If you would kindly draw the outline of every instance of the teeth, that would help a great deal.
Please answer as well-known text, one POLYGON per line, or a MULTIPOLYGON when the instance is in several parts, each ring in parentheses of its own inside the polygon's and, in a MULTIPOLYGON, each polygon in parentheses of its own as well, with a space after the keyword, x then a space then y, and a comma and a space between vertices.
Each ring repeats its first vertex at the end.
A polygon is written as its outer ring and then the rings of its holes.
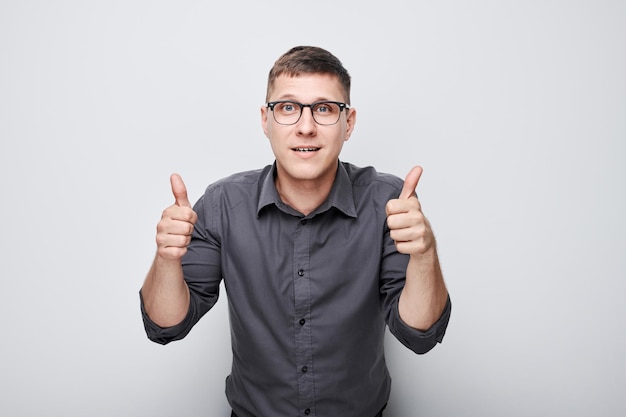
POLYGON ((294 148, 295 151, 302 152, 313 152, 319 150, 319 148, 294 148))

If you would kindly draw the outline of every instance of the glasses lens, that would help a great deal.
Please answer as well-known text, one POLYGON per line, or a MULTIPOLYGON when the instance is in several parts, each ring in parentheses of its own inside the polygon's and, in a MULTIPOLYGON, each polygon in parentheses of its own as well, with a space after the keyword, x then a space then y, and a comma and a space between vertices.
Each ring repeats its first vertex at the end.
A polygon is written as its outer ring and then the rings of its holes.
POLYGON ((341 111, 341 107, 337 103, 329 102, 319 102, 321 103, 316 103, 312 106, 312 110, 313 116, 316 122, 322 125, 331 125, 336 123, 339 119, 341 111))
POLYGON ((297 122, 299 118, 301 113, 301 109, 299 104, 294 102, 279 102, 274 105, 273 110, 273 114, 275 119, 277 123, 289 125, 297 122))

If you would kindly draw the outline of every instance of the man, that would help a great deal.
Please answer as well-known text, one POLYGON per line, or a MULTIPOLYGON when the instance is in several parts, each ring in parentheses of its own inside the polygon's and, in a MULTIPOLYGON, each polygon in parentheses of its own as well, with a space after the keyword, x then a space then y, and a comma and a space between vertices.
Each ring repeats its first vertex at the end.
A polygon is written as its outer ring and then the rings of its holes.
POLYGON ((262 169, 236 174, 210 185, 192 209, 183 181, 176 173, 170 177, 175 204, 165 210, 157 227, 157 254, 141 290, 142 311, 148 338, 162 344, 183 338, 217 300, 221 279, 227 292, 233 351, 232 371, 226 381, 226 395, 236 417, 316 416, 321 417, 351 416, 356 417, 381 416, 389 397, 391 382, 384 359, 383 344, 385 323, 402 344, 420 354, 428 351, 443 339, 451 308, 438 260, 435 238, 415 193, 422 169, 415 166, 404 180, 377 172, 372 168, 359 168, 338 159, 344 142, 348 140, 356 124, 356 110, 350 107, 350 76, 337 57, 318 47, 294 47, 278 59, 269 73, 266 103, 261 109, 262 127, 275 155, 275 163, 262 169))

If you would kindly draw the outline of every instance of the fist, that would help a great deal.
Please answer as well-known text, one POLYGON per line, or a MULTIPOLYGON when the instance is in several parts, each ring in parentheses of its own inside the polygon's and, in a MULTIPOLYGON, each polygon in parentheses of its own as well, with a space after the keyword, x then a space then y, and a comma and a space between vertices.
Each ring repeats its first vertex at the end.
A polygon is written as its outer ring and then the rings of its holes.
POLYGON ((158 255, 163 258, 169 260, 180 260, 186 252, 197 217, 196 213, 194 212, 188 199, 186 187, 181 177, 177 174, 172 174, 170 178, 171 188, 175 201, 173 205, 165 209, 162 214, 161 218, 157 225, 157 233, 156 238, 158 255))
POLYGON ((413 255, 422 255, 429 251, 434 245, 434 236, 428 221, 422 212, 420 203, 416 194, 416 189, 423 170, 420 166, 416 166, 406 176, 402 190, 398 199, 389 200, 386 206, 387 222, 390 232, 390 236, 394 241, 398 252, 413 255))

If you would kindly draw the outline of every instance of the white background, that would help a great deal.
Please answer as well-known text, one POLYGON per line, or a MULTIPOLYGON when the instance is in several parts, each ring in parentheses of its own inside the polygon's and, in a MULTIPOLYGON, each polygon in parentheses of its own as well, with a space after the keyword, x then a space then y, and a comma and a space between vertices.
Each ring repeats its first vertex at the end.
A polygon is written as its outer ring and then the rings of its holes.
POLYGON ((260 127, 259 109, 264 99, 267 73, 276 58, 295 44, 319 45, 338 55, 353 76, 352 104, 358 111, 357 127, 341 159, 403 176, 417 163, 425 168, 417 193, 437 235, 442 264, 453 302, 453 314, 444 343, 423 357, 414 355, 389 336, 386 351, 395 386, 386 417, 435 416, 624 416, 623 390, 626 385, 625 289, 626 95, 626 5, 619 1, 324 1, 91 1, 1 1, 0 6, 0 179, 1 209, 0 315, 1 319, 0 414, 4 416, 228 416, 229 410, 223 394, 231 359, 225 297, 196 327, 186 339, 163 347, 146 340, 140 317, 138 292, 153 256, 155 227, 162 210, 172 203, 168 179, 170 172, 182 174, 194 202, 209 183, 236 171, 262 167, 274 159, 260 127))

